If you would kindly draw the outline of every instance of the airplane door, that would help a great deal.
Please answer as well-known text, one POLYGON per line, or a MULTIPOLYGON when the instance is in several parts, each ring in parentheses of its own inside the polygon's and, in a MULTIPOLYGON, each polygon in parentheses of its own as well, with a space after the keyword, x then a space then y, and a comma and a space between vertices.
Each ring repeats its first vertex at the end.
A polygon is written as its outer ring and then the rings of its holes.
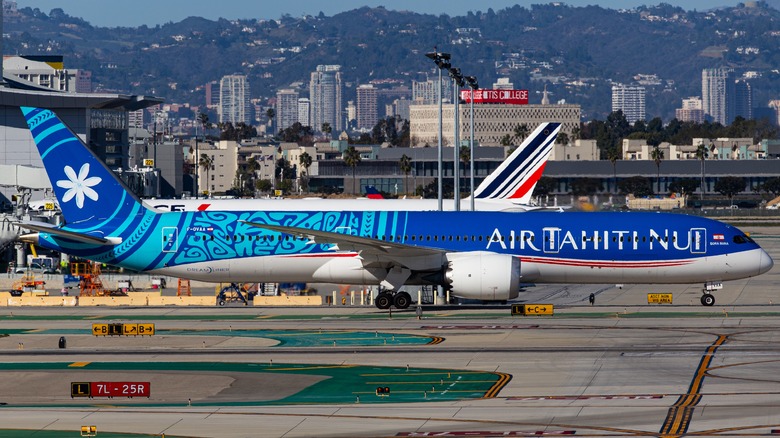
POLYGON ((171 252, 176 252, 178 249, 178 228, 174 227, 162 227, 162 240, 163 238, 162 252, 168 253, 171 252))
POLYGON ((552 253, 556 254, 559 252, 560 240, 560 234, 561 228, 548 227, 543 229, 544 242, 543 251, 545 253, 552 253))
POLYGON ((701 254, 706 253, 706 247, 707 243, 706 238, 706 228, 692 228, 690 231, 690 249, 691 253, 701 254))

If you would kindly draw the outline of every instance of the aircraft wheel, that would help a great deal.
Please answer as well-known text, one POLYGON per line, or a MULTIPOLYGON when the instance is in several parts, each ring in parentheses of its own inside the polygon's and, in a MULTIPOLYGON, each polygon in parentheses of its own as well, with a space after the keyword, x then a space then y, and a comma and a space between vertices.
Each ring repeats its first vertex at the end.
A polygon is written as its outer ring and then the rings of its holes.
POLYGON ((377 295, 375 302, 376 307, 383 310, 388 309, 392 306, 393 302, 393 298, 391 294, 383 292, 377 295))
POLYGON ((219 306, 225 306, 226 302, 225 300, 219 300, 218 303, 219 306))
POLYGON ((408 293, 404 292, 400 292, 395 295, 394 300, 395 307, 399 309, 405 309, 409 307, 411 303, 411 297, 408 293))
POLYGON ((702 305, 707 306, 713 306, 715 302, 715 297, 711 294, 705 294, 701 297, 701 301, 702 305))

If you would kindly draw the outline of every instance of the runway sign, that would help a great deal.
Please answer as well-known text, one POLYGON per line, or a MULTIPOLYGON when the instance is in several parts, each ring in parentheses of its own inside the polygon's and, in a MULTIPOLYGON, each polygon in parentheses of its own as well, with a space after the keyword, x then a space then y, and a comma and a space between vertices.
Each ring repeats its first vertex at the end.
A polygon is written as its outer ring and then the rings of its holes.
POLYGON ((673 300, 673 294, 669 293, 648 293, 647 296, 648 304, 672 304, 673 300))
POLYGON ((96 336, 120 336, 124 335, 129 336, 134 336, 138 335, 147 336, 151 336, 155 334, 155 325, 152 323, 130 324, 124 324, 114 323, 110 324, 102 323, 92 323, 92 334, 96 336))
POLYGON ((532 315, 552 315, 554 312, 554 308, 553 304, 524 304, 523 307, 523 315, 527 316, 532 315))
POLYGON ((71 397, 87 397, 91 398, 96 397, 126 397, 130 398, 135 397, 150 397, 150 382, 71 382, 71 397))

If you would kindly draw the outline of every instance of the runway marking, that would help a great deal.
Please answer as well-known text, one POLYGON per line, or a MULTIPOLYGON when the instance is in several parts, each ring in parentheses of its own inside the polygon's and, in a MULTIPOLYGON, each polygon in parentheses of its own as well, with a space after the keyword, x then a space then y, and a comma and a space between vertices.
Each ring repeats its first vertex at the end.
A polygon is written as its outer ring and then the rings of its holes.
POLYGON ((482 398, 486 399, 489 398, 495 398, 500 391, 511 381, 512 377, 510 374, 502 373, 495 373, 499 375, 499 379, 485 394, 482 398))
POLYGON ((673 406, 669 409, 665 420, 660 432, 663 437, 679 437, 686 433, 690 423, 695 407, 701 400, 702 396, 700 392, 710 364, 718 348, 728 340, 728 335, 719 335, 715 342, 708 347, 697 368, 693 379, 690 385, 687 393, 681 395, 673 406))
POLYGON ((69 364, 68 367, 84 367, 88 366, 91 362, 76 362, 69 364))

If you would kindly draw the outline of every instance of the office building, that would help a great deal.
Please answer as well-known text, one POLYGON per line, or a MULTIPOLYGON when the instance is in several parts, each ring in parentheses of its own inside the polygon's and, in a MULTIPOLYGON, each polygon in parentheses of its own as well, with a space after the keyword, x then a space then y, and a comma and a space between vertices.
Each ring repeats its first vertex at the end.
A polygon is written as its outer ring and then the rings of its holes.
POLYGON ((357 125, 357 129, 372 129, 376 124, 378 120, 377 95, 377 90, 371 85, 360 85, 357 89, 357 111, 356 115, 357 125))
POLYGON ((220 82, 220 102, 219 121, 223 123, 231 122, 235 125, 242 122, 250 126, 252 119, 252 112, 250 104, 250 87, 246 76, 242 75, 229 75, 223 77, 220 82))
POLYGON ((686 122, 691 122, 700 124, 704 122, 705 116, 702 104, 702 99, 697 96, 682 99, 682 107, 675 110, 675 116, 679 121, 686 122))
POLYGON ((320 131, 325 123, 329 124, 330 128, 334 131, 342 131, 344 127, 342 112, 343 107, 342 100, 343 83, 342 82, 341 65, 318 65, 315 72, 311 72, 310 87, 310 108, 311 126, 316 131, 320 131))
POLYGON ((298 108, 299 94, 296 90, 290 89, 284 89, 277 92, 276 97, 276 132, 287 128, 299 121, 299 112, 298 108))
MULTIPOLYGON (((412 81, 412 99, 415 104, 421 104, 425 105, 438 104, 438 98, 436 86, 438 80, 438 76, 435 80, 419 81, 412 81)), ((442 79, 441 85, 442 99, 443 102, 452 102, 452 92, 451 81, 445 73, 442 79)))
POLYGON ((722 68, 713 68, 702 70, 702 104, 705 115, 713 121, 727 126, 733 119, 734 110, 728 106, 733 104, 735 97, 735 83, 732 69, 722 68))
POLYGON ((645 121, 645 97, 646 91, 644 87, 640 86, 633 86, 618 84, 612 86, 612 111, 622 111, 627 121, 632 124, 639 120, 645 121))
POLYGON ((310 113, 310 100, 307 98, 298 98, 298 120, 302 126, 311 126, 310 113))
POLYGON ((735 90, 735 96, 733 117, 730 122, 738 116, 748 120, 753 119, 753 94, 751 85, 746 79, 737 79, 734 84, 735 90))

